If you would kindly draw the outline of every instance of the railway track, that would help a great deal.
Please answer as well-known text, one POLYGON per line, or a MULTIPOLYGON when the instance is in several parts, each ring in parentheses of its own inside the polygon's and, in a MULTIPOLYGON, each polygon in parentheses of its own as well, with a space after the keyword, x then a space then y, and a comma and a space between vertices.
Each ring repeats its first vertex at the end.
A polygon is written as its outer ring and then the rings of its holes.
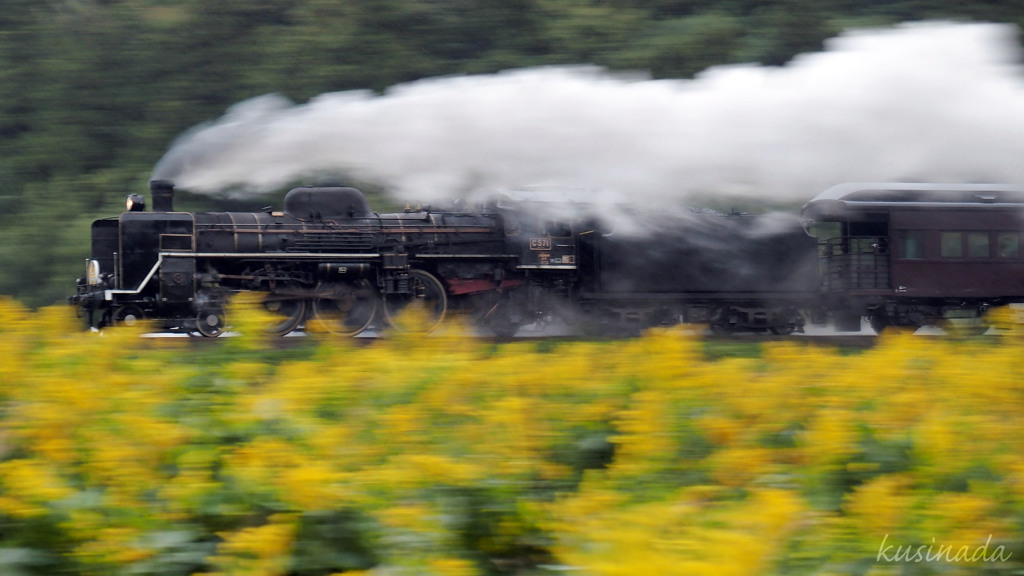
MULTIPOLYGON (((869 348, 877 342, 877 336, 873 333, 831 333, 776 335, 768 333, 742 332, 727 334, 716 334, 709 331, 703 331, 698 335, 701 340, 712 344, 743 343, 755 344, 774 342, 789 342, 814 345, 853 348, 869 348)), ((636 338, 640 334, 612 335, 583 335, 562 329, 552 330, 523 329, 514 337, 496 337, 482 330, 473 336, 481 341, 496 343, 558 341, 574 342, 579 341, 606 341, 636 338)), ((230 330, 216 338, 209 338, 196 334, 172 333, 157 332, 145 334, 145 338, 171 338, 188 340, 191 345, 200 346, 215 344, 219 341, 239 336, 230 330)), ((285 348, 305 345, 318 337, 301 331, 297 331, 275 340, 278 347, 285 348)), ((372 329, 350 339, 355 345, 367 345, 390 338, 386 332, 372 329)))

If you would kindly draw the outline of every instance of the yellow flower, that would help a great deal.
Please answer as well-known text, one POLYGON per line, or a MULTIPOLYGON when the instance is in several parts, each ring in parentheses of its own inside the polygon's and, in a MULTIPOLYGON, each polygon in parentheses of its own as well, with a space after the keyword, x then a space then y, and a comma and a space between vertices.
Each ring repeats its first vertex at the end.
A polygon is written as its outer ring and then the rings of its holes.
POLYGON ((817 412, 816 417, 801 438, 806 460, 813 465, 830 468, 835 466, 846 459, 857 451, 858 434, 852 416, 844 410, 827 409, 817 412))
POLYGON ((620 412, 615 424, 619 434, 611 439, 616 446, 616 457, 611 469, 619 473, 628 474, 641 473, 662 465, 673 460, 677 450, 676 440, 673 436, 673 422, 669 408, 671 403, 669 394, 661 390, 644 390, 634 394, 627 409, 620 412))
POLYGON ((47 513, 47 506, 68 497, 75 492, 65 482, 54 468, 44 461, 29 459, 17 459, 0 463, 0 484, 3 488, 4 495, 0 501, 0 508, 3 512, 20 517, 40 516, 47 513))
POLYGON ((738 487, 746 486, 761 476, 770 473, 773 467, 773 455, 778 452, 763 448, 755 447, 737 447, 718 451, 708 458, 708 463, 711 467, 711 477, 723 486, 738 487))
POLYGON ((475 565, 470 561, 457 558, 433 558, 428 561, 428 566, 432 573, 437 576, 474 576, 479 573, 475 565))
POLYGON ((346 486, 347 476, 335 470, 326 462, 315 462, 304 460, 281 472, 275 483, 280 487, 282 500, 293 505, 296 510, 309 511, 336 509, 352 498, 351 489, 346 486))
POLYGON ((843 507, 866 539, 881 538, 881 535, 895 533, 906 526, 914 499, 909 477, 899 475, 886 475, 875 478, 853 490, 845 499, 843 507))
POLYGON ((106 564, 120 567, 150 558, 155 555, 155 551, 148 548, 141 544, 140 540, 141 534, 137 529, 126 527, 103 527, 93 537, 75 549, 74 555, 88 564, 106 564))
POLYGON ((226 576, 241 574, 248 576, 280 576, 286 574, 290 560, 290 554, 297 528, 297 517, 290 515, 278 514, 270 517, 267 524, 258 527, 246 528, 230 533, 218 534, 223 539, 215 554, 208 560, 219 569, 214 574, 226 576))

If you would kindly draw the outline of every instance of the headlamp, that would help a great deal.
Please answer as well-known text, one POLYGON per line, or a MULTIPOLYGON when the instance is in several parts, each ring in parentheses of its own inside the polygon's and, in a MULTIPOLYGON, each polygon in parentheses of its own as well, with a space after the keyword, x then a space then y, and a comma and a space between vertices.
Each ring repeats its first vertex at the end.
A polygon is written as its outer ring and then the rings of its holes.
POLYGON ((145 201, 144 197, 138 194, 132 194, 127 197, 126 202, 126 211, 130 212, 139 211, 143 211, 145 208, 145 201))
POLYGON ((99 285, 101 283, 100 274, 100 263, 94 259, 87 262, 87 272, 86 276, 88 285, 93 286, 99 285))

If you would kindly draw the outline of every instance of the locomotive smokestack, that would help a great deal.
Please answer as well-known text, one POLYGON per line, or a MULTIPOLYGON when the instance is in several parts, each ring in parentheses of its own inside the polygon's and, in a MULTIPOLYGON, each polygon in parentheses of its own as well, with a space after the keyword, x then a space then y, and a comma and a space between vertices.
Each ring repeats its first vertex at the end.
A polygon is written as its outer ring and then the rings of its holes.
POLYGON ((169 212, 173 211, 174 182, 168 180, 152 180, 149 182, 152 198, 152 208, 154 212, 169 212))

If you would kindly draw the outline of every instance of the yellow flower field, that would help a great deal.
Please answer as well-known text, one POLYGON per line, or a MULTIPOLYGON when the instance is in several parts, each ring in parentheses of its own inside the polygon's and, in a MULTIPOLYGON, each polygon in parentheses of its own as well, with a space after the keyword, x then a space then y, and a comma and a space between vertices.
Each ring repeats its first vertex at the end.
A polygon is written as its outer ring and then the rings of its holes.
POLYGON ((88 333, 64 307, 31 312, 6 299, 0 302, 0 574, 169 575, 532 575, 568 572, 587 575, 902 574, 1020 573, 1024 562, 1024 338, 1011 329, 998 336, 941 339, 889 333, 872 349, 852 352, 821 345, 765 344, 751 353, 713 358, 694 329, 653 330, 640 338, 610 342, 487 342, 469 337, 458 323, 428 337, 395 335, 366 345, 322 335, 284 346, 259 331, 260 314, 240 302, 230 313, 241 336, 210 341, 141 338, 141 328, 88 333))

